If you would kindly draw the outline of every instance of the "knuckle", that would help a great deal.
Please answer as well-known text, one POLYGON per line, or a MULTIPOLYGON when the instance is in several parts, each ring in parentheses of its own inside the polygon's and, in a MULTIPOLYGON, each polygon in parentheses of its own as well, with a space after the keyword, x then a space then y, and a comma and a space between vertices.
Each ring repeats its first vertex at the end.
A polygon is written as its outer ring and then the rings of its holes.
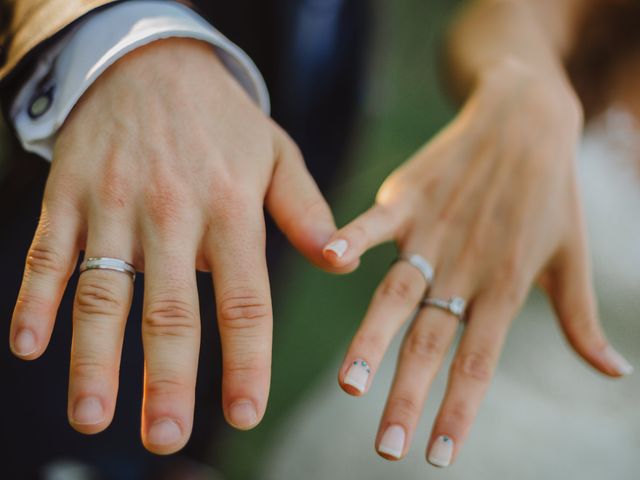
POLYGON ((105 378, 105 377, 109 370, 107 366, 92 355, 86 354, 79 355, 76 353, 72 358, 70 369, 71 371, 71 377, 77 380, 80 379, 94 379, 105 378))
POLYGON ((130 204, 132 193, 131 182, 125 175, 112 171, 104 177, 97 190, 97 200, 102 207, 110 209, 121 209, 130 204))
POLYGON ((529 284, 521 271, 516 272, 510 267, 506 267, 506 270, 500 273, 494 284, 496 296, 495 300, 509 307, 511 312, 518 309, 525 301, 529 288, 529 284))
POLYGON ((37 295, 33 295, 23 290, 20 291, 16 304, 15 312, 17 319, 24 320, 28 317, 29 314, 41 314, 45 315, 52 314, 55 309, 55 307, 50 300, 37 295))
POLYGON ((484 383, 488 383, 492 375, 493 367, 493 362, 490 355, 481 351, 473 351, 471 352, 463 353, 454 361, 453 368, 456 374, 466 378, 470 378, 484 383))
POLYGON ((87 315, 99 315, 103 316, 116 315, 121 313, 124 307, 124 301, 113 286, 109 282, 105 281, 101 282, 98 278, 87 278, 89 272, 87 272, 83 281, 79 282, 76 294, 76 307, 79 313, 87 315))
POLYGON ((260 295, 248 290, 238 290, 222 296, 219 302, 218 313, 221 326, 232 329, 250 329, 259 325, 271 317, 271 307, 268 301, 260 295))
POLYGON ((331 213, 330 209, 328 205, 322 196, 315 196, 312 198, 306 199, 306 201, 301 202, 301 211, 306 212, 306 217, 315 221, 319 218, 331 218, 331 213))
POLYGON ((67 265, 67 260, 54 249, 50 247, 44 242, 36 239, 30 249, 26 259, 26 275, 34 274, 41 275, 54 275, 58 277, 61 271, 61 267, 67 265))
POLYGON ((251 379, 259 377, 263 373, 265 372, 265 363, 258 356, 252 356, 241 358, 231 357, 227 356, 224 360, 224 365, 225 375, 226 375, 236 378, 244 378, 251 379))
POLYGON ((403 304, 415 301, 416 291, 415 285, 408 280, 401 277, 397 278, 393 277, 389 277, 384 280, 380 287, 379 292, 380 297, 386 301, 403 304))
POLYGON ((442 424, 447 425, 460 427, 462 426, 469 425, 473 419, 472 413, 468 405, 463 401, 457 401, 447 405, 443 409, 440 420, 442 424))
POLYGON ((250 183, 242 184, 229 178, 228 180, 216 180, 215 184, 212 188, 214 192, 212 215, 214 222, 222 228, 227 228, 231 226, 238 226, 238 218, 246 218, 249 212, 252 214, 261 210, 262 199, 257 194, 257 190, 253 189, 250 183))
POLYGON ((367 230, 360 222, 357 221, 348 227, 348 231, 344 232, 345 236, 353 240, 357 240, 354 243, 362 244, 365 245, 369 243, 369 234, 367 230))
POLYGON ((168 174, 163 174, 156 177, 144 191, 144 196, 145 214, 153 226, 161 232, 166 231, 178 231, 181 225, 185 223, 186 218, 190 211, 195 211, 195 209, 189 209, 189 203, 188 196, 181 186, 174 180, 163 178, 168 174))
POLYGON ((409 355, 417 357, 424 360, 432 360, 441 357, 445 351, 445 341, 443 336, 433 331, 420 331, 414 330, 408 335, 406 343, 406 350, 409 355))
POLYGON ((420 190, 423 200, 427 200, 429 202, 433 202, 437 200, 439 196, 442 187, 442 183, 439 177, 431 175, 427 176, 420 185, 420 190))
POLYGON ((165 372, 161 375, 150 375, 147 379, 145 385, 146 394, 155 398, 166 396, 172 396, 183 392, 188 389, 187 383, 183 376, 176 374, 170 374, 165 372))
POLYGON ((420 415, 420 409, 417 402, 409 396, 405 395, 395 396, 389 399, 388 412, 393 412, 393 414, 399 416, 407 418, 416 417, 420 415))
POLYGON ((146 333, 154 336, 167 337, 190 337, 196 334, 198 326, 198 315, 192 304, 186 301, 171 298, 173 299, 155 299, 150 301, 145 311, 143 323, 146 333))
POLYGON ((78 186, 82 180, 81 176, 78 172, 64 171, 53 169, 50 173, 43 194, 43 204, 47 211, 58 209, 65 209, 69 208, 70 212, 74 212, 78 205, 78 186))
POLYGON ((590 345, 597 351, 603 350, 606 347, 607 343, 602 334, 598 318, 594 311, 587 307, 577 307, 568 310, 564 310, 561 315, 561 320, 567 333, 569 339, 575 344, 582 346, 590 345))
POLYGON ((359 331, 354 338, 353 344, 354 350, 372 355, 382 355, 386 349, 387 341, 385 337, 382 333, 375 331, 359 331))

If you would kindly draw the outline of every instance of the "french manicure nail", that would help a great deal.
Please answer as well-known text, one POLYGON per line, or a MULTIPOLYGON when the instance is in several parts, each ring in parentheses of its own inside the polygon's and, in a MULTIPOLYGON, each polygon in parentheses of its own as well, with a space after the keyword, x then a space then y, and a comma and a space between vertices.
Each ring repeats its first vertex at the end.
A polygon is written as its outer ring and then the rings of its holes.
POLYGON ((102 403, 97 397, 92 396, 79 399, 76 403, 73 412, 73 423, 80 425, 93 425, 98 424, 104 421, 104 417, 105 415, 102 403))
POLYGON ((405 441, 405 429, 399 425, 390 425, 385 431, 381 439, 378 447, 378 451, 393 457, 397 459, 401 459, 405 441))
POLYGON ((159 446, 170 445, 174 444, 179 441, 182 435, 180 428, 176 422, 168 418, 163 418, 165 419, 158 420, 152 424, 148 432, 148 439, 149 443, 159 446))
POLYGON ((13 346, 14 350, 18 355, 23 356, 27 356, 35 352, 37 348, 36 339, 34 334, 32 330, 26 329, 22 329, 17 332, 17 336, 15 337, 13 346))
POLYGON ((343 239, 335 240, 327 245, 324 250, 333 252, 338 258, 342 258, 347 249, 349 245, 347 241, 343 239))
POLYGON ((437 467, 445 467, 449 466, 452 458, 454 444, 452 439, 445 435, 441 435, 434 441, 427 458, 428 462, 437 467))
POLYGON ((630 375, 634 370, 633 366, 618 352, 609 346, 604 350, 603 355, 605 359, 608 363, 612 364, 619 374, 624 375, 630 375))
POLYGON ((366 361, 359 359, 352 362, 345 376, 344 381, 345 384, 352 386, 357 389, 360 393, 364 392, 370 372, 370 368, 366 361))
POLYGON ((237 428, 249 428, 255 425, 259 419, 255 408, 252 401, 244 400, 239 400, 232 404, 229 409, 229 420, 232 425, 237 428))

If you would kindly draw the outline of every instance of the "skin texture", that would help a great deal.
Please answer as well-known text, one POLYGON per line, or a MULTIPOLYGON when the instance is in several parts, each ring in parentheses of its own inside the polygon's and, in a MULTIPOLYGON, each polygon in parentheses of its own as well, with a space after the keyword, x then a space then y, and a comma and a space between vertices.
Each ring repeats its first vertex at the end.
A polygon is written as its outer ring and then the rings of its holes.
MULTIPOLYGON (((598 319, 576 173, 575 150, 582 126, 581 108, 570 87, 512 58, 495 64, 478 77, 474 90, 453 122, 387 178, 378 193, 375 205, 335 234, 329 244, 344 239, 349 246, 340 257, 329 247, 324 254, 337 267, 353 263, 368 249, 384 241, 395 240, 400 251, 418 253, 433 263, 436 274, 428 296, 446 299, 457 294, 468 301, 466 325, 449 372, 448 386, 427 445, 427 453, 440 435, 454 441, 452 461, 460 451, 491 380, 510 325, 536 280, 546 291, 569 341, 575 350, 597 369, 610 376, 620 376, 628 370, 609 348, 598 319)), ((389 426, 400 425, 407 434, 400 458, 407 453, 430 387, 459 328, 459 321, 448 312, 432 307, 419 309, 405 337, 398 360, 394 381, 381 419, 376 446, 389 426)), ((393 265, 375 293, 365 317, 348 350, 338 376, 344 391, 355 396, 366 392, 394 335, 416 308, 427 286, 419 271, 405 261, 393 265), (363 393, 344 382, 349 367, 358 359, 364 359, 372 370, 363 393)), ((380 451, 381 456, 393 460, 399 459, 380 451)))
MULTIPOLYGON (((45 193, 41 220, 27 259, 24 278, 11 325, 11 347, 15 354, 28 361, 40 357, 48 344, 60 299, 82 249, 87 257, 104 256, 126 260, 145 273, 144 311, 142 320, 145 357, 145 377, 141 432, 143 444, 154 453, 165 454, 177 451, 188 441, 192 426, 200 328, 195 269, 212 271, 223 354, 223 409, 228 422, 240 429, 252 428, 260 421, 266 408, 270 377, 272 311, 265 257, 264 206, 295 247, 314 264, 339 272, 322 257, 321 248, 335 230, 330 210, 308 172, 296 146, 279 127, 260 111, 223 67, 210 47, 194 40, 172 39, 152 43, 124 57, 104 74, 83 97, 59 133, 45 193)), ((114 413, 124 327, 131 301, 132 283, 126 274, 94 269, 81 274, 75 298, 68 412, 70 424, 81 433, 96 433, 108 427, 114 413)))

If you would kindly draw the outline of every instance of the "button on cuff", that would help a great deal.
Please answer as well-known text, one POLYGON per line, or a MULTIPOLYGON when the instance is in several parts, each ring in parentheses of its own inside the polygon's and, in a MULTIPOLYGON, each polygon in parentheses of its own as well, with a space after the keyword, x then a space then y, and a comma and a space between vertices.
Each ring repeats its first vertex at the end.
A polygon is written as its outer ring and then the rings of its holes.
POLYGON ((37 119, 46 113, 50 108, 53 102, 53 86, 46 91, 47 92, 42 93, 34 98, 31 102, 28 111, 29 116, 33 119, 37 119))

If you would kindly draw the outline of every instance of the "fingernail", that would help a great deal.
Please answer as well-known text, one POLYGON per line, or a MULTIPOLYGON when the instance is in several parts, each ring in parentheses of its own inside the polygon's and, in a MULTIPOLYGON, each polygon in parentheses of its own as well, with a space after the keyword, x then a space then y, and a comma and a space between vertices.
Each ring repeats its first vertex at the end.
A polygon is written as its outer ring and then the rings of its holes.
POLYGON ((446 435, 442 435, 435 440, 430 450, 427 460, 433 465, 439 467, 445 467, 449 466, 452 458, 454 444, 452 439, 446 435))
POLYGON ((634 370, 633 366, 618 352, 614 349, 609 346, 603 351, 603 356, 607 362, 614 366, 618 373, 622 375, 630 375, 634 370))
POLYGON ((366 361, 359 359, 353 362, 347 372, 344 379, 344 383, 357 389, 360 393, 364 392, 370 372, 370 368, 366 361))
POLYGON ((96 397, 85 397, 78 400, 75 405, 73 412, 73 423, 80 425, 94 425, 104 421, 104 410, 101 401, 96 397))
POLYGON ((175 421, 168 418, 164 418, 153 423, 148 432, 148 442, 154 445, 171 445, 176 443, 181 439, 182 433, 179 426, 175 421))
POLYGON ((229 409, 229 420, 232 425, 237 428, 249 428, 255 425, 259 419, 255 408, 252 401, 244 400, 240 400, 232 404, 229 409))
POLYGON ((401 459, 405 441, 405 432, 404 428, 398 425, 391 425, 385 431, 381 439, 378 447, 378 451, 393 457, 397 459, 401 459))
POLYGON ((27 329, 22 329, 17 332, 17 334, 15 338, 13 347, 15 352, 16 353, 21 356, 27 356, 35 352, 37 348, 36 339, 35 335, 31 330, 27 329))
POLYGON ((347 241, 343 239, 338 239, 328 244, 324 249, 324 251, 330 251, 334 253, 338 258, 342 258, 347 249, 349 245, 347 241))

